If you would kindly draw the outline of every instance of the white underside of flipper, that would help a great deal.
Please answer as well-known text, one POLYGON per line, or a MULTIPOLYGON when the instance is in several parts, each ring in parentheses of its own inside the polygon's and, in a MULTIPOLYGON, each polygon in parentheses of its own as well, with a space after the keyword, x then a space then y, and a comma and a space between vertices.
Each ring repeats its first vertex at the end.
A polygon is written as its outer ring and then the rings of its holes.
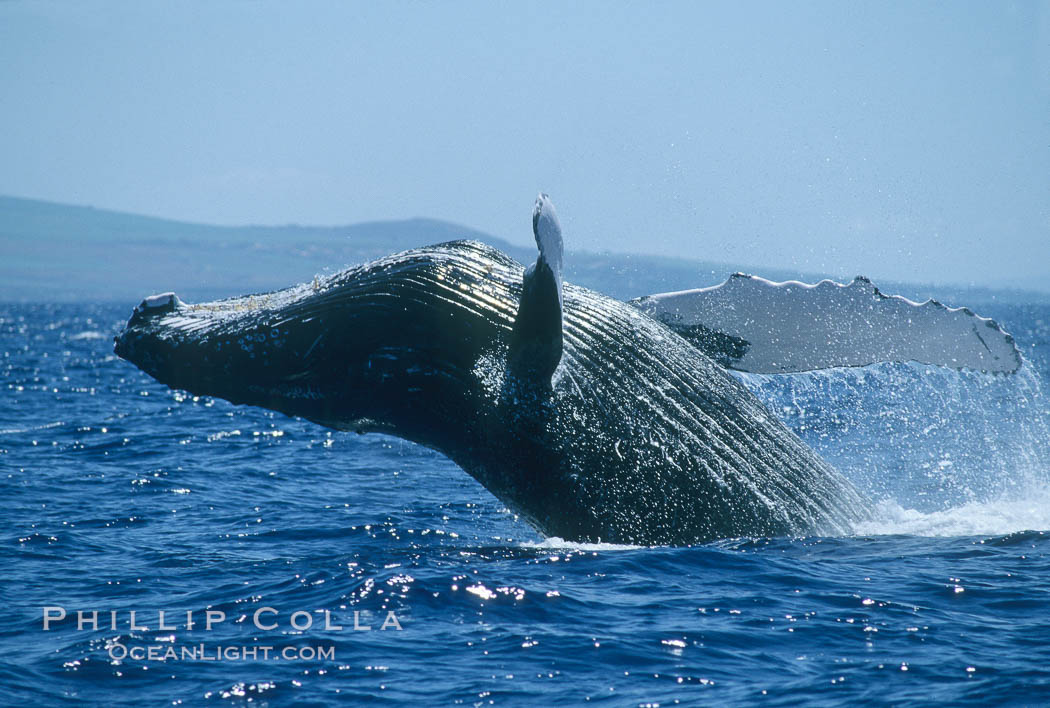
POLYGON ((547 194, 541 192, 536 199, 533 212, 533 230, 540 256, 550 267, 560 287, 562 275, 563 249, 563 239, 560 224, 552 202, 547 194))
POLYGON ((921 303, 882 294, 869 280, 859 277, 846 286, 826 279, 812 286, 796 281, 777 283, 759 277, 737 273, 720 285, 708 288, 652 295, 632 301, 639 309, 677 329, 699 326, 744 341, 727 365, 736 370, 758 373, 786 373, 847 366, 859 366, 888 361, 906 361, 995 372, 1015 372, 1022 360, 1012 338, 991 319, 980 317, 967 308, 949 308, 933 300, 921 303))

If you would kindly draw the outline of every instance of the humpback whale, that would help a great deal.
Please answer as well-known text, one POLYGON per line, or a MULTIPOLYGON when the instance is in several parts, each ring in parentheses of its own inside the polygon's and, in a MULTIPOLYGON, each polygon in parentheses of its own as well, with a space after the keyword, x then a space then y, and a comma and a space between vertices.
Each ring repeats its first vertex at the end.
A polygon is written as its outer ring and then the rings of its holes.
POLYGON ((172 293, 149 297, 138 306, 115 342, 115 352, 170 387, 299 416, 336 430, 392 434, 441 451, 541 533, 569 540, 651 545, 696 543, 723 537, 849 533, 852 522, 867 515, 867 504, 850 482, 816 455, 725 368, 736 360, 756 369, 746 352, 776 349, 774 344, 750 342, 730 325, 698 339, 692 298, 625 303, 562 281, 562 231, 551 200, 541 194, 532 213, 538 258, 527 270, 499 251, 474 241, 448 242, 396 254, 282 291, 187 305, 172 293))

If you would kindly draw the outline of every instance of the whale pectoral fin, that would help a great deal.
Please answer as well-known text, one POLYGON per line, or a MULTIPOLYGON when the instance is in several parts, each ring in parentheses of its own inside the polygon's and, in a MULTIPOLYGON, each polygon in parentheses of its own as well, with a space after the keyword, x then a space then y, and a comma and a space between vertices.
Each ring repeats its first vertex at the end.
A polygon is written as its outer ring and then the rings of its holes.
POLYGON ((553 206, 546 194, 541 194, 536 201, 533 214, 533 228, 539 254, 536 262, 525 271, 520 301, 511 336, 508 358, 509 370, 514 376, 548 385, 562 355, 562 280, 561 275, 563 246, 560 226, 553 206))
POLYGON ((702 289, 652 295, 630 301, 633 305, 661 321, 728 368, 755 373, 785 373, 895 361, 911 361, 954 368, 1007 373, 1018 371, 1023 360, 1011 336, 991 319, 980 317, 967 308, 949 308, 932 299, 920 304, 898 296, 885 296, 867 279, 859 276, 846 286, 826 279, 812 286, 795 281, 777 283, 738 272, 721 285, 702 289))
POLYGON ((542 258, 526 271, 517 315, 512 333, 508 355, 511 373, 520 378, 526 378, 548 383, 560 361, 562 350, 562 315, 559 294, 560 284, 555 281, 553 272, 542 258))

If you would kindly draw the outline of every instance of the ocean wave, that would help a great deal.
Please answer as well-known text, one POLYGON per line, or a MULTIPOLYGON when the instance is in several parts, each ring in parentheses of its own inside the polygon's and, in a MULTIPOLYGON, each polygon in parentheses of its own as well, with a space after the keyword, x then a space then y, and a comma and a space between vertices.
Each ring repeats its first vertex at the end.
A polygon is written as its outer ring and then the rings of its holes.
POLYGON ((551 537, 536 541, 524 542, 520 545, 524 548, 547 550, 596 552, 601 551, 615 551, 636 550, 645 547, 636 545, 608 543, 603 542, 591 543, 567 541, 558 537, 551 537))
POLYGON ((107 339, 111 336, 96 330, 89 330, 87 331, 83 331, 68 337, 67 339, 74 341, 85 340, 100 340, 107 339))
POLYGON ((1026 490, 1025 494, 981 502, 974 501, 943 510, 924 512, 903 506, 895 500, 883 501, 877 505, 872 520, 856 523, 853 531, 859 535, 904 535, 950 537, 957 536, 1001 536, 1019 532, 1050 530, 1050 486, 1026 490))

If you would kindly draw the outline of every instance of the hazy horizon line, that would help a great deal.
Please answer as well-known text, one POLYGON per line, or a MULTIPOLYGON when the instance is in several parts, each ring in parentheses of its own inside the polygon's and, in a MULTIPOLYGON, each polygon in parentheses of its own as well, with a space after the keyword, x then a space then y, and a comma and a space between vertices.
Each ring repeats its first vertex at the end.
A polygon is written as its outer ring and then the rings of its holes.
MULTIPOLYGON (((383 224, 426 222, 451 226, 518 248, 533 247, 532 243, 520 243, 461 222, 420 215, 409 217, 326 224, 290 222, 280 223, 223 223, 199 221, 171 216, 151 214, 115 207, 60 201, 41 197, 2 193, 0 199, 27 202, 69 209, 81 209, 192 227, 235 230, 270 229, 336 230, 383 224)), ((863 273, 850 275, 780 266, 764 266, 683 255, 674 256, 644 251, 607 249, 597 251, 588 249, 567 247, 567 251, 581 254, 635 257, 666 261, 683 260, 732 268, 745 267, 752 269, 750 274, 759 275, 761 269, 797 273, 809 279, 825 279, 849 281, 858 276, 870 277, 863 273)), ((937 286, 958 290, 1000 292, 1018 294, 1030 293, 1043 297, 1050 295, 1050 285, 1043 289, 1030 285, 1000 285, 969 283, 947 280, 915 280, 876 276, 873 280, 892 285, 937 286)))

